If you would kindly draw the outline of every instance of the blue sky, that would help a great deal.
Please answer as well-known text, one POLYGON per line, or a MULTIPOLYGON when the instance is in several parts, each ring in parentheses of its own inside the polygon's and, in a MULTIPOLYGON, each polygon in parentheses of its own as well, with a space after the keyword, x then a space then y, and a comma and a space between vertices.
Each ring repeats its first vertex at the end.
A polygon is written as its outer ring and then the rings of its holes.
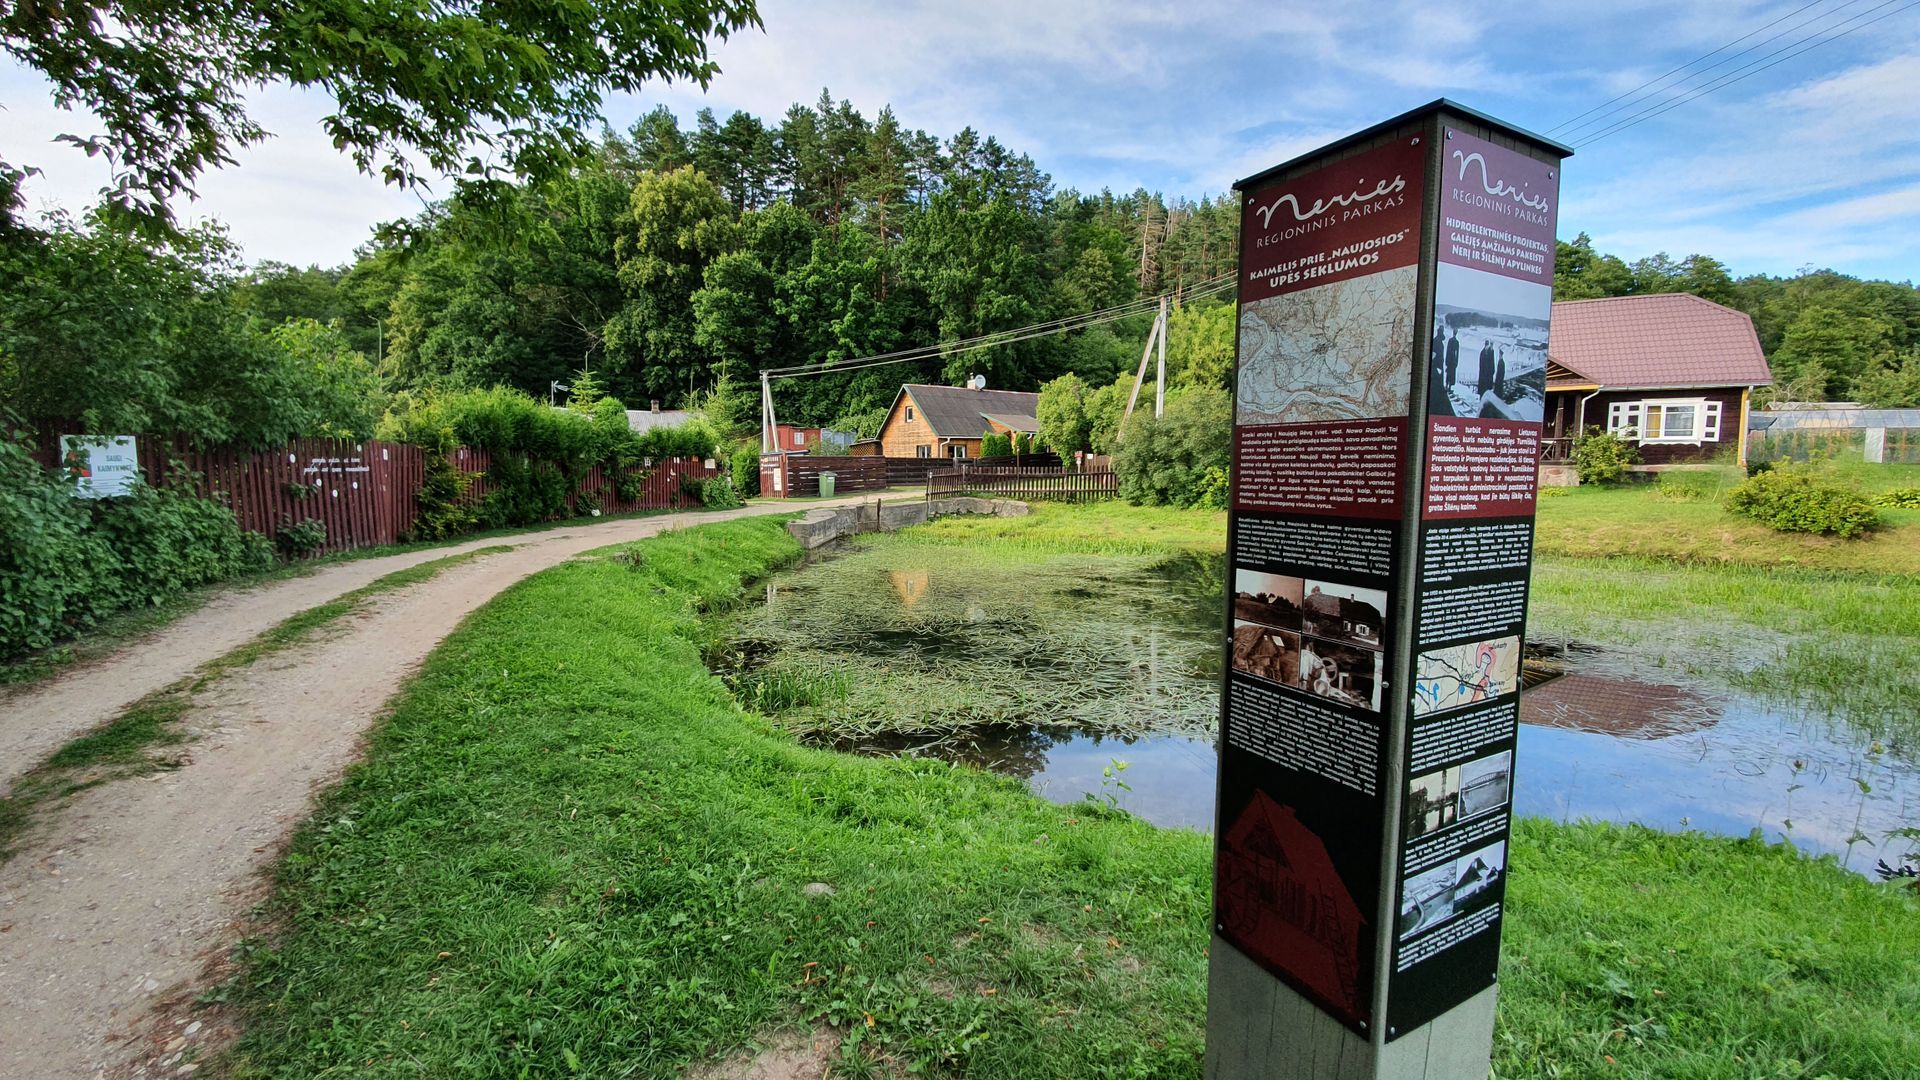
MULTIPOLYGON (((1632 258, 1657 252, 1714 254, 1740 273, 1789 273, 1808 265, 1903 281, 1920 275, 1920 10, 1907 0, 1835 0, 1763 2, 1457 3, 1444 10, 1423 1, 1362 4, 993 0, 965 3, 762 0, 765 31, 742 34, 716 49, 723 70, 706 93, 680 85, 608 102, 608 121, 621 128, 654 104, 668 104, 689 124, 696 108, 743 109, 769 119, 828 88, 870 116, 890 102, 903 123, 945 136, 968 124, 1031 156, 1063 187, 1146 189, 1193 196, 1224 191, 1234 179, 1441 95, 1541 132, 1785 15, 1787 19, 1709 61, 1790 30, 1707 77, 1720 76, 1814 31, 1885 19, 1579 150, 1564 172, 1562 236, 1588 231, 1601 249, 1632 258)), ((189 215, 224 219, 252 257, 329 264, 346 260, 374 223, 417 211, 421 198, 359 176, 318 131, 324 98, 270 89, 256 97, 256 114, 277 137, 204 182, 189 215)), ((0 156, 46 169, 28 190, 30 207, 83 205, 105 179, 105 168, 45 140, 87 122, 55 112, 34 73, 0 65, 0 156)))

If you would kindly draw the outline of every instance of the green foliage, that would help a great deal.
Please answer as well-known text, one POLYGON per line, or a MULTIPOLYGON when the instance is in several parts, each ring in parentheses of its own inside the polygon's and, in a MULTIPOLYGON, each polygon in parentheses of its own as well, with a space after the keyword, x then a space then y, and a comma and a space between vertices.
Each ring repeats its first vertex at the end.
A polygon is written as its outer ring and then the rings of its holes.
POLYGON ((1228 467, 1231 452, 1232 400, 1225 390, 1209 386, 1192 388, 1172 395, 1161 418, 1138 414, 1115 450, 1113 464, 1123 497, 1136 504, 1192 507, 1219 496, 1220 476, 1228 467))
POLYGON ((853 434, 856 440, 866 440, 878 438, 888 412, 887 407, 883 405, 840 415, 824 425, 827 429, 853 434))
POLYGON ((1070 372, 1041 385, 1036 410, 1040 441, 1067 460, 1076 452, 1089 450, 1091 446, 1092 422, 1088 412, 1089 387, 1076 375, 1070 372))
POLYGON ((729 453, 728 464, 736 492, 743 497, 752 497, 760 494, 760 448, 757 442, 743 441, 736 444, 729 453))
POLYGON ((1905 354, 1896 361, 1891 360, 1869 370, 1855 381, 1853 396, 1865 406, 1873 408, 1920 408, 1920 346, 1909 348, 1905 354))
POLYGON ((686 475, 681 476, 681 489, 708 509, 717 510, 734 509, 745 505, 739 493, 735 488, 730 474, 724 473, 717 476, 702 478, 686 475))
POLYGON ((274 543, 281 555, 288 559, 296 559, 312 555, 325 546, 327 539, 327 532, 324 522, 318 519, 310 518, 286 523, 275 534, 274 543))
POLYGON ((429 445, 425 448, 424 479, 416 498, 416 516, 406 539, 417 541, 442 540, 465 534, 476 528, 476 514, 465 502, 465 495, 472 482, 470 475, 460 470, 449 461, 444 450, 429 445))
POLYGON ((983 433, 980 457, 1000 457, 1009 456, 1014 453, 1012 441, 1007 434, 990 431, 983 433))
POLYGON ((1920 509, 1920 487, 1906 487, 1885 491, 1876 495, 1873 500, 1875 505, 1893 508, 1908 509, 1920 509))
POLYGON ((1590 429, 1576 438, 1570 452, 1570 460, 1582 484, 1607 484, 1620 482, 1626 478, 1640 459, 1637 445, 1613 432, 1595 427, 1590 429))
POLYGON ((1223 300, 1184 305, 1174 310, 1169 318, 1168 347, 1169 384, 1176 387, 1209 386, 1230 391, 1234 369, 1237 325, 1237 306, 1223 300))
POLYGON ((672 399, 688 395, 690 385, 707 371, 707 352, 696 340, 696 315, 692 297, 710 263, 735 247, 737 230, 730 207, 709 180, 689 166, 666 174, 642 173, 633 188, 626 219, 629 228, 616 247, 623 304, 606 324, 606 364, 611 383, 638 398, 672 399))
POLYGON ((20 229, 0 233, 0 395, 29 427, 48 437, 59 434, 185 434, 204 444, 233 444, 252 449, 276 447, 293 437, 333 434, 363 437, 380 409, 380 390, 370 368, 337 331, 307 319, 270 329, 238 310, 228 298, 234 276, 233 249, 222 234, 200 228, 163 246, 148 243, 94 220, 82 226, 56 214, 44 230, 20 229))
POLYGON ((1223 465, 1216 465, 1208 468, 1202 476, 1198 492, 1193 504, 1196 509, 1219 510, 1227 510, 1230 497, 1230 475, 1228 467, 1223 465))
POLYGON ((119 610, 160 604, 193 587, 265 568, 272 562, 272 546, 261 536, 241 531, 230 510, 184 492, 138 485, 127 496, 96 500, 75 498, 71 480, 40 467, 16 438, 0 439, 0 535, 9 539, 0 549, 0 657, 45 647, 119 610))
POLYGON ((590 415, 570 409, 555 409, 525 394, 498 386, 491 390, 409 394, 400 397, 379 426, 379 437, 421 446, 429 451, 428 473, 416 535, 434 539, 469 527, 492 528, 527 525, 591 511, 597 504, 577 498, 580 484, 594 465, 602 465, 612 476, 616 496, 629 502, 641 495, 646 474, 634 471, 673 457, 702 458, 713 457, 717 441, 712 429, 698 421, 672 428, 655 428, 637 436, 631 430, 620 402, 607 396, 592 402, 590 415), (463 480, 441 469, 445 455, 460 446, 488 454, 487 478, 493 490, 471 511, 462 505, 463 480))
POLYGON ((576 160, 607 94, 637 91, 656 80, 688 80, 704 85, 717 68, 707 56, 708 41, 760 23, 752 0, 611 4, 501 11, 467 5, 375 5, 323 2, 265 8, 244 3, 163 0, 152 3, 114 3, 71 16, 32 5, 0 10, 0 47, 52 81, 55 101, 87 110, 105 129, 99 136, 62 136, 115 163, 108 203, 124 215, 165 228, 173 222, 168 202, 185 193, 205 169, 229 163, 239 149, 268 135, 247 113, 247 94, 271 83, 319 89, 331 97, 335 110, 322 122, 330 139, 364 171, 401 186, 417 183, 422 168, 484 184, 505 176, 557 176, 576 160))
POLYGON ((1730 511, 1758 520, 1779 531, 1812 533, 1850 538, 1866 533, 1881 523, 1873 504, 1858 492, 1827 481, 1801 468, 1777 467, 1751 476, 1728 495, 1726 505, 1730 511))

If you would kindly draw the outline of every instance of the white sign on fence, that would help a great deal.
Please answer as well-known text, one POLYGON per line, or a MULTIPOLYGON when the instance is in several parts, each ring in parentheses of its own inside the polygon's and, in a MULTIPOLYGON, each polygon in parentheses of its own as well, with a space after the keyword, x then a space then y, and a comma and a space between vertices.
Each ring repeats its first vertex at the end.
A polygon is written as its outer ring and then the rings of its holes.
POLYGON ((131 436, 78 436, 62 435, 61 440, 62 463, 77 480, 77 496, 89 498, 100 498, 124 495, 141 479, 135 438, 131 436))

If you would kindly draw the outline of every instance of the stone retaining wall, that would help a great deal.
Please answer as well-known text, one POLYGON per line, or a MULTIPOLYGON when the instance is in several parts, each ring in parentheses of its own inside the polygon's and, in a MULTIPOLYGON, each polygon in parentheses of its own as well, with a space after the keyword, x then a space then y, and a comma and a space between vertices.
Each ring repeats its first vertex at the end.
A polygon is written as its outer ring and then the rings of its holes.
POLYGON ((1013 500, 970 497, 955 497, 926 501, 885 503, 874 501, 853 506, 814 509, 803 518, 787 524, 788 531, 810 550, 840 538, 862 532, 890 531, 924 523, 937 516, 959 513, 986 514, 1004 517, 1026 516, 1030 511, 1026 503, 1013 500))

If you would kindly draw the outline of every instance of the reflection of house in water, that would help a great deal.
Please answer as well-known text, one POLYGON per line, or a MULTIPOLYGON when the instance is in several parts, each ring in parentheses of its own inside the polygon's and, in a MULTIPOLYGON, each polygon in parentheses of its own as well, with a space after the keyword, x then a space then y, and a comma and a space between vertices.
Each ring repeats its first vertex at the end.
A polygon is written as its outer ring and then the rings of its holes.
POLYGON ((1360 1014, 1359 950, 1364 917, 1318 835, 1300 822, 1291 806, 1281 806, 1263 792, 1257 792, 1222 840, 1216 873, 1221 915, 1236 945, 1260 962, 1291 974, 1336 1009, 1353 1018, 1360 1014))
POLYGON ((1521 722, 1631 738, 1656 739, 1712 727, 1720 718, 1720 709, 1704 695, 1684 687, 1636 681, 1625 677, 1575 672, 1545 682, 1522 694, 1521 722))
POLYGON ((903 607, 911 609, 926 595, 930 582, 930 573, 926 570, 898 570, 889 572, 890 582, 903 607))

